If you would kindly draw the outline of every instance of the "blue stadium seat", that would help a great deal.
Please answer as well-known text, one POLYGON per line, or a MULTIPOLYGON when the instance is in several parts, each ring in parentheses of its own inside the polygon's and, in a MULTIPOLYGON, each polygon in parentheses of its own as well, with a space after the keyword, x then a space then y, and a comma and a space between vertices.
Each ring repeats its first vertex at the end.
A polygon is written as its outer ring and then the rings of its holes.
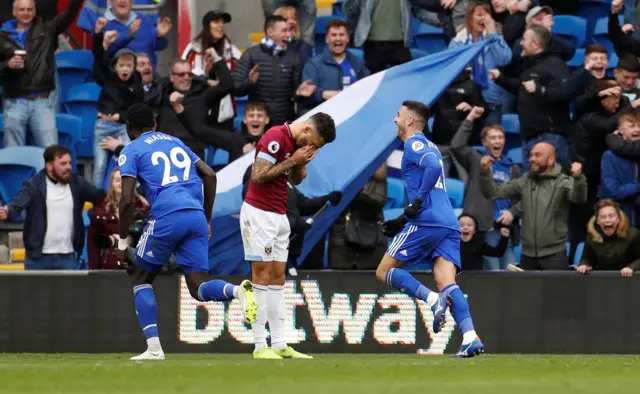
POLYGON ((517 114, 503 114, 501 123, 504 128, 506 133, 506 137, 505 150, 508 151, 514 148, 521 146, 520 131, 520 126, 519 119, 517 114))
POLYGON ((415 31, 413 39, 417 48, 431 54, 442 51, 447 48, 444 39, 443 29, 432 26, 427 24, 421 23, 415 31))
POLYGON ((325 38, 327 30, 326 31, 326 26, 329 21, 336 19, 340 19, 345 21, 344 17, 339 17, 331 15, 331 16, 316 17, 315 32, 315 53, 318 54, 322 53, 322 52, 326 46, 325 38))
POLYGON ((587 20, 586 35, 586 41, 587 43, 591 42, 592 33, 597 20, 604 17, 607 17, 610 10, 612 1, 610 0, 579 0, 578 16, 579 16, 587 20))
POLYGON ((566 63, 569 67, 572 72, 578 69, 583 67, 585 59, 585 49, 583 48, 578 48, 575 53, 574 57, 571 59, 566 63))
POLYGON ((229 163, 229 154, 227 150, 210 147, 211 149, 215 149, 207 158, 211 161, 209 165, 215 170, 219 170, 224 167, 229 163))
POLYGON ((3 201, 10 201, 18 192, 24 181, 35 175, 45 167, 43 155, 44 149, 37 147, 25 146, 13 147, 0 149, 0 183, 3 187, 3 201))
POLYGON ((341 0, 336 0, 333 5, 332 8, 332 15, 336 17, 344 17, 343 6, 343 1, 341 0))
POLYGON ((399 208, 384 209, 383 212, 383 217, 385 221, 393 219, 403 214, 403 212, 404 208, 401 207, 399 208))
POLYGON ((401 179, 391 177, 387 177, 387 182, 388 187, 387 194, 387 202, 384 209, 401 208, 405 205, 405 194, 404 181, 401 179))
POLYGON ((75 168, 76 164, 78 145, 81 139, 82 133, 82 121, 78 116, 66 114, 56 114, 56 126, 58 133, 59 144, 70 150, 73 164, 73 168, 75 168))
POLYGON ((582 47, 585 43, 586 37, 587 22, 584 18, 570 15, 559 15, 554 17, 554 21, 555 23, 552 29, 553 34, 557 35, 573 43, 578 48, 582 47))
POLYGON ((241 131, 242 129, 242 127, 243 117, 236 116, 233 121, 234 129, 237 131, 241 131))
POLYGON ((107 163, 107 169, 105 173, 105 177, 103 182, 103 186, 102 186, 104 190, 108 190, 109 186, 109 181, 112 173, 115 168, 118 167, 118 161, 114 154, 110 152, 109 157, 107 163))
POLYGON ((410 48, 411 55, 413 60, 421 58, 429 55, 430 54, 420 49, 412 48, 410 48))
MULTIPOLYGON (((592 37, 593 42, 597 44, 603 45, 607 50, 610 55, 616 52, 614 50, 613 44, 610 40, 608 34, 608 17, 604 17, 599 19, 596 21, 592 37)), ((619 19, 621 26, 624 22, 624 18, 623 15, 619 15, 619 19)))
POLYGON ((570 267, 576 267, 579 265, 584 248, 584 242, 582 242, 577 245, 574 257, 574 259, 570 267))
POLYGON ((462 208, 463 206, 465 190, 465 185, 463 181, 453 178, 446 178, 446 188, 447 194, 452 205, 454 209, 457 208, 462 208))
POLYGON ((521 244, 519 244, 514 247, 514 256, 516 263, 516 265, 519 265, 521 260, 521 254, 522 248, 521 244))
POLYGON ((248 101, 248 96, 244 96, 242 97, 237 97, 235 98, 236 104, 237 113, 237 117, 243 118, 244 116, 246 104, 248 101))
POLYGON ((348 51, 355 56, 359 58, 364 60, 364 53, 363 49, 357 48, 348 48, 348 51))
POLYGON ((73 50, 55 53, 55 58, 56 68, 58 72, 60 84, 60 99, 63 103, 67 93, 71 87, 91 81, 94 59, 92 52, 88 50, 73 50))
POLYGON ((522 148, 521 147, 517 147, 512 149, 508 151, 507 156, 511 161, 515 164, 521 165, 523 162, 522 152, 522 148))
POLYGON ((82 121, 82 132, 77 154, 80 157, 93 157, 93 143, 95 122, 97 118, 97 110, 95 106, 100 94, 101 89, 96 83, 88 83, 75 86, 70 89, 64 102, 65 112, 78 116, 82 121))

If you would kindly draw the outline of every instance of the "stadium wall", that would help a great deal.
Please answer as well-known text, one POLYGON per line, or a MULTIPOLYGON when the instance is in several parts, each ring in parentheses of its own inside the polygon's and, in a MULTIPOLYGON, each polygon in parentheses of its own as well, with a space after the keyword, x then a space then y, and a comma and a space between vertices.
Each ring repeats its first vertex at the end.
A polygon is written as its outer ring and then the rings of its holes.
MULTIPOLYGON (((469 300, 477 329, 489 353, 640 353, 640 276, 622 278, 616 273, 595 273, 584 276, 569 272, 547 273, 505 273, 466 274, 458 279, 469 300)), ((50 352, 111 353, 144 351, 145 342, 135 316, 130 279, 122 272, 59 273, 47 274, 23 272, 0 274, 0 352, 50 352)), ((460 344, 460 336, 451 317, 442 333, 435 335, 431 332, 432 313, 424 303, 417 303, 404 294, 394 292, 375 280, 373 272, 321 272, 304 274, 300 280, 288 281, 286 287, 288 341, 301 351, 312 353, 410 353, 421 347, 435 354, 455 352, 460 344)), ((159 308, 158 321, 163 347, 167 353, 252 352, 250 328, 242 323, 239 303, 201 303, 190 297, 183 279, 176 276, 160 276, 154 285, 159 308)), ((433 277, 421 273, 418 278, 433 287, 433 277)), ((241 278, 234 277, 227 280, 237 283, 241 278)))

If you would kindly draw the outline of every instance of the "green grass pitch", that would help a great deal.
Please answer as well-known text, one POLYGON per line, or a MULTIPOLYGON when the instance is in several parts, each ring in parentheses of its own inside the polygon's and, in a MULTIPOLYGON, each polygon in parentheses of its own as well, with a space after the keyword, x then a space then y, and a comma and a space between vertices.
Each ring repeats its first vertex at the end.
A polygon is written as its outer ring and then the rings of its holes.
POLYGON ((131 362, 126 354, 0 354, 0 393, 40 394, 45 393, 83 394, 204 393, 229 394, 246 393, 347 394, 408 393, 442 394, 457 393, 525 394, 578 393, 640 393, 640 356, 584 355, 559 356, 539 355, 486 355, 472 359, 458 360, 442 356, 392 355, 343 355, 329 354, 315 355, 316 360, 252 360, 249 355, 205 354, 168 354, 166 362, 131 362))

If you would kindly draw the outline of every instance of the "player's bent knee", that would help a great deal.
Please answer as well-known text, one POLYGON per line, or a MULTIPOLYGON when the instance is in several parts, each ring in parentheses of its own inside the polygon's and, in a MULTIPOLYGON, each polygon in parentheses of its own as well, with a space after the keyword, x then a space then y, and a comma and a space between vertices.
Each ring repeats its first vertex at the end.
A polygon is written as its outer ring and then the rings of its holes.
POLYGON ((388 271, 393 268, 398 268, 402 266, 401 262, 388 254, 385 254, 383 258, 378 266, 376 271, 376 275, 377 279, 383 282, 386 282, 386 276, 388 271))
POLYGON ((156 274, 145 271, 142 267, 137 266, 133 266, 130 273, 132 280, 134 286, 145 284, 152 284, 156 274))
POLYGON ((455 280, 457 273, 457 267, 452 262, 448 260, 443 257, 437 257, 434 262, 433 273, 437 288, 440 290, 447 286, 456 282, 455 280))
POLYGON ((270 279, 270 266, 271 262, 255 261, 251 262, 252 274, 252 282, 256 284, 269 285, 270 279))
POLYGON ((270 285, 285 285, 285 280, 286 262, 272 262, 270 266, 270 285))
POLYGON ((199 300, 198 292, 201 284, 211 279, 208 273, 202 272, 190 272, 185 274, 185 280, 190 294, 194 299, 199 300))

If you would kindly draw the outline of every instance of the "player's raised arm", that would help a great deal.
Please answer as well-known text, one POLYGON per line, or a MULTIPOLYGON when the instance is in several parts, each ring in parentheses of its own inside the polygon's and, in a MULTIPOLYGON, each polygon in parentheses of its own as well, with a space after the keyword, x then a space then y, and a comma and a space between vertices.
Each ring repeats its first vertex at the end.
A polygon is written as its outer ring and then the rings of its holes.
POLYGON ((212 211, 215 199, 217 184, 217 177, 214 171, 206 164, 202 160, 198 160, 195 165, 198 175, 202 178, 204 187, 204 205, 205 215, 208 223, 210 223, 212 219, 212 211))

